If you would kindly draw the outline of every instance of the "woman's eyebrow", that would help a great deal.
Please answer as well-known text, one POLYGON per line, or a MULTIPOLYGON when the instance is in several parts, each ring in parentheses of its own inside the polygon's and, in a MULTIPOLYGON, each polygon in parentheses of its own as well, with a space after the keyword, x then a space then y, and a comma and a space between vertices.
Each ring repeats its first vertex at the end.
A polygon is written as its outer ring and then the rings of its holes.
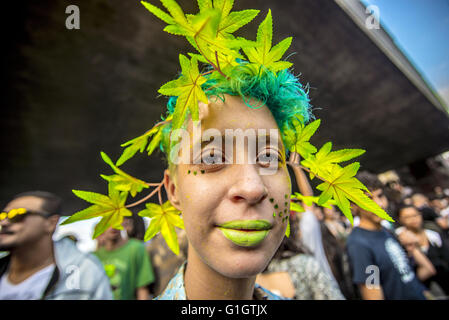
MULTIPOLYGON (((193 152, 193 150, 197 150, 198 146, 200 147, 199 149, 202 150, 207 146, 212 143, 216 146, 216 140, 214 136, 211 136, 210 139, 202 141, 197 141, 193 146, 190 151, 193 152)), ((275 142, 273 141, 272 143, 271 135, 269 134, 261 134, 257 135, 257 149, 258 149, 260 141, 262 140, 266 142, 266 145, 272 146, 275 142)), ((285 151, 284 146, 280 137, 280 135, 277 135, 277 142, 276 147, 281 151, 285 151)), ((224 134, 220 134, 221 140, 221 145, 222 149, 224 149, 226 145, 226 140, 231 137, 224 134)), ((233 141, 232 139, 233 145, 236 141, 237 136, 233 135, 232 135, 233 141)))

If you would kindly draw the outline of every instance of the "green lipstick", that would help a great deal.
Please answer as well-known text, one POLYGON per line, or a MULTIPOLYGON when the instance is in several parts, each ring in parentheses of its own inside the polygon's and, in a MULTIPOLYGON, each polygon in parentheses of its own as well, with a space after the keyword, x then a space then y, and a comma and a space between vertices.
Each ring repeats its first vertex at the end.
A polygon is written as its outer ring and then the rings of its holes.
POLYGON ((268 221, 264 220, 235 220, 219 225, 218 227, 225 237, 237 245, 247 247, 255 246, 262 242, 268 234, 272 226, 268 221))

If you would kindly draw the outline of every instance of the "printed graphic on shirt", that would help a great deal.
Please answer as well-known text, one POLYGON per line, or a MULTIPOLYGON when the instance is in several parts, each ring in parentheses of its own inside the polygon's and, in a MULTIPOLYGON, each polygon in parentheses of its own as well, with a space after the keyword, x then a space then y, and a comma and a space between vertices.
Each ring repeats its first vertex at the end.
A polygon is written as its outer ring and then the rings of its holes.
POLYGON ((401 247, 396 241, 390 238, 385 241, 385 248, 393 263, 395 267, 401 275, 401 280, 403 283, 407 283, 413 280, 414 276, 414 272, 410 268, 407 257, 404 251, 401 247))

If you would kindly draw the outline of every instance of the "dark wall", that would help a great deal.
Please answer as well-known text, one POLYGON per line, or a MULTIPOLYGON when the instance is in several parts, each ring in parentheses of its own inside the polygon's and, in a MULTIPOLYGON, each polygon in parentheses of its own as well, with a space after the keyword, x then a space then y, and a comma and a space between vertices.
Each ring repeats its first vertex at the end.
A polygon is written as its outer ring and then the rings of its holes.
MULTIPOLYGON (((115 161, 121 152, 120 144, 142 134, 160 118, 167 100, 156 93, 160 85, 175 77, 178 71, 178 54, 192 51, 185 39, 161 32, 164 24, 152 15, 136 0, 121 1, 117 0, 49 0, 45 1, 13 1, 2 3, 4 35, 1 120, 0 200, 4 204, 12 195, 26 190, 41 189, 56 192, 66 199, 68 213, 85 205, 70 192, 71 188, 106 193, 106 185, 99 173, 111 174, 110 170, 102 161, 99 154, 102 149, 115 161), (72 4, 78 5, 81 13, 81 30, 69 30, 65 28, 66 7, 72 4)), ((312 87, 310 93, 317 117, 322 118, 322 126, 313 141, 319 145, 329 140, 337 147, 363 147, 369 151, 361 158, 363 168, 379 172, 434 155, 449 149, 448 119, 431 105, 334 2, 325 0, 243 1, 236 3, 237 9, 252 8, 262 9, 260 16, 240 33, 254 39, 257 26, 271 7, 274 19, 274 42, 293 34, 294 42, 287 54, 296 53, 289 58, 295 65, 295 72, 312 87)), ((160 158, 142 155, 129 161, 124 167, 128 172, 150 181, 160 181, 164 165, 160 158)), ((179 1, 187 13, 196 11, 195 1, 179 1)))

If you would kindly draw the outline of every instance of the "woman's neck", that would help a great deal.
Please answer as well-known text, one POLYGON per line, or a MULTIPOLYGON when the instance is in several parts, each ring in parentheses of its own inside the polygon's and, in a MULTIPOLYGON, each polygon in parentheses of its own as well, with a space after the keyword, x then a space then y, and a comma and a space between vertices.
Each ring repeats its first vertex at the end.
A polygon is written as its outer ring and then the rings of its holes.
POLYGON ((188 254, 188 262, 185 273, 184 278, 185 287, 187 299, 192 300, 249 300, 253 299, 254 286, 256 277, 235 279, 226 277, 219 273, 203 262, 196 252, 194 248, 189 245, 188 254))

